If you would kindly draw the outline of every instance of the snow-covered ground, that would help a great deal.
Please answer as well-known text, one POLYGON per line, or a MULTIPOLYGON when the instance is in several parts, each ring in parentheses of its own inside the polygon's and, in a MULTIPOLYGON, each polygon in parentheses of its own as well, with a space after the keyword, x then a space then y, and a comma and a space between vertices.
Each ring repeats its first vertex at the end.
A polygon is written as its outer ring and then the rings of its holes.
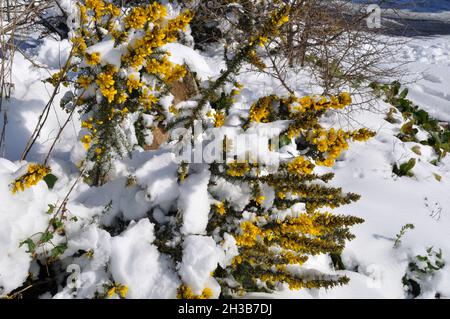
MULTIPOLYGON (((402 280, 411 261, 418 255, 425 255, 427 248, 441 249, 446 266, 424 278, 420 297, 434 298, 437 293, 450 299, 450 155, 436 166, 429 163, 434 153, 430 147, 420 145, 421 156, 411 150, 417 143, 404 143, 394 136, 400 131, 401 124, 392 124, 383 119, 391 106, 379 100, 376 111, 355 111, 352 117, 355 122, 379 133, 367 143, 354 143, 333 170, 336 174, 333 184, 361 195, 361 200, 337 211, 365 218, 365 223, 352 229, 357 237, 346 246, 342 260, 347 270, 337 272, 346 274, 351 280, 348 285, 330 290, 316 290, 290 291, 286 288, 268 297, 283 298, 407 298, 402 280), (418 165, 413 169, 414 177, 397 177, 392 172, 392 164, 406 161, 415 157, 418 165), (415 229, 407 231, 398 247, 394 248, 395 238, 405 224, 413 224, 415 229)), ((145 186, 152 195, 153 202, 145 201, 145 195, 134 187, 119 191, 126 180, 129 172, 118 169, 117 180, 97 190, 81 183, 74 191, 68 205, 69 213, 80 220, 68 222, 67 231, 71 236, 67 256, 77 251, 95 249, 94 262, 87 263, 81 256, 76 261, 83 266, 84 285, 109 279, 103 266, 109 260, 111 273, 118 282, 126 282, 130 289, 129 298, 169 298, 180 284, 179 279, 171 274, 169 263, 153 244, 153 225, 146 219, 140 220, 152 206, 163 205, 175 200, 184 201, 183 193, 189 185, 180 190, 172 185, 176 172, 166 155, 155 152, 147 152, 127 161, 127 167, 133 167, 139 185, 145 186), (115 237, 93 225, 80 227, 102 217, 103 224, 124 211, 124 220, 137 220, 123 233, 115 237), (105 215, 104 209, 113 198, 114 202, 105 215)), ((64 133, 51 162, 54 173, 60 178, 51 192, 44 183, 13 197, 8 187, 24 163, 18 162, 25 143, 33 130, 40 112, 48 100, 53 87, 40 81, 50 75, 32 64, 18 53, 13 61, 15 93, 8 103, 9 117, 5 158, 0 159, 0 288, 0 295, 21 286, 30 271, 35 271, 25 246, 19 248, 19 242, 45 228, 50 217, 45 213, 48 205, 62 199, 77 177, 77 169, 70 161, 80 126, 76 119, 64 133)), ((450 36, 411 38, 398 53, 398 61, 409 61, 407 68, 414 82, 407 85, 412 100, 439 120, 450 122, 450 36)), ((213 250, 218 248, 202 236, 191 235, 184 245, 190 245, 183 253, 192 255, 193 264, 182 264, 180 271, 184 281, 200 287, 207 282, 214 285, 210 277, 198 277, 195 269, 202 268, 207 274, 222 260, 208 260, 208 249, 213 250)), ((236 111, 260 97, 280 90, 272 78, 247 73, 239 78, 245 88, 238 98, 236 111)), ((52 106, 47 124, 30 156, 30 160, 40 161, 67 115, 59 106, 59 100, 65 92, 63 88, 52 106)), ((222 55, 195 53, 175 45, 171 48, 175 57, 188 59, 202 76, 210 76, 219 70, 222 55)), ((46 40, 36 51, 37 62, 56 70, 66 60, 69 43, 46 40)), ((329 257, 318 256, 309 260, 305 266, 335 274, 329 257)), ((449 1, 439 1, 442 6, 436 6, 434 11, 449 10, 449 1)), ((70 296, 70 289, 65 289, 55 297, 62 298, 70 296)), ((296 89, 299 94, 309 94, 308 89, 299 85, 296 89)), ((336 114, 327 120, 340 123, 340 115, 336 114)), ((204 180, 200 172, 196 180, 200 188, 204 180)), ((86 289, 80 297, 92 295, 93 290, 86 289)), ((188 211, 194 203, 187 202, 183 205, 188 211)), ((264 296, 260 294, 249 294, 250 298, 264 296)), ((344 126, 353 124, 342 120, 344 126)))

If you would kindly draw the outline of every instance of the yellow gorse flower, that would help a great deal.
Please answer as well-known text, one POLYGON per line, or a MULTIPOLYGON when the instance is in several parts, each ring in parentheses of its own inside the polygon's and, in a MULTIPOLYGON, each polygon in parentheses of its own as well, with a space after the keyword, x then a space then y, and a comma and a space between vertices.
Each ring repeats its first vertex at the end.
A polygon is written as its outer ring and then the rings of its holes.
POLYGON ((225 204, 222 202, 218 203, 216 203, 215 206, 216 210, 219 215, 225 215, 226 211, 225 204))
POLYGON ((269 96, 263 98, 259 100, 251 106, 250 110, 249 121, 252 122, 264 122, 262 123, 268 122, 271 114, 272 106, 272 102, 279 100, 274 96, 269 96))
POLYGON ((12 184, 12 193, 14 194, 20 191, 24 191, 26 189, 38 184, 41 181, 51 172, 50 168, 46 166, 39 164, 33 163, 28 165, 27 173, 15 180, 12 184))
POLYGON ((214 114, 214 126, 217 127, 222 127, 225 123, 225 114, 221 112, 216 112, 218 113, 214 114))
POLYGON ((91 54, 87 53, 85 55, 86 62, 90 65, 98 65, 100 62, 100 53, 96 52, 95 52, 91 54))
POLYGON ((302 156, 299 156, 288 164, 288 172, 298 175, 307 175, 312 174, 312 173, 314 169, 314 164, 310 161, 306 159, 302 156))
POLYGON ((211 289, 207 287, 203 289, 201 295, 195 295, 191 288, 183 285, 178 288, 177 295, 177 299, 210 299, 213 295, 213 293, 211 289))
POLYGON ((184 66, 172 64, 168 59, 166 55, 160 60, 154 58, 147 61, 146 67, 146 71, 150 74, 156 75, 168 84, 170 84, 182 78, 186 75, 186 69, 184 66))
POLYGON ((165 6, 161 5, 156 2, 152 4, 144 7, 136 7, 132 9, 130 14, 124 19, 126 28, 141 29, 149 22, 153 23, 166 17, 167 13, 167 10, 165 6))
POLYGON ((117 93, 117 91, 114 86, 115 82, 114 78, 114 74, 111 70, 103 73, 100 73, 97 77, 96 82, 100 89, 103 96, 107 99, 108 103, 112 103, 117 93))
POLYGON ((125 298, 128 292, 128 287, 126 286, 121 285, 118 289, 119 296, 122 298, 125 298))
POLYGON ((136 78, 134 74, 133 74, 128 77, 127 84, 128 92, 131 93, 134 91, 132 90, 136 90, 142 87, 143 85, 138 78, 136 78))
POLYGON ((81 143, 82 141, 84 147, 86 150, 89 149, 92 139, 92 136, 90 135, 84 135, 81 140, 81 143))
POLYGON ((265 196, 259 195, 261 196, 257 196, 255 200, 256 203, 260 206, 264 203, 265 199, 265 196))
POLYGON ((244 221, 246 222, 241 223, 241 228, 242 234, 236 237, 236 242, 238 246, 249 247, 253 247, 256 243, 259 238, 262 234, 262 232, 259 227, 258 227, 253 223, 249 221, 244 221))
POLYGON ((105 2, 101 0, 86 0, 86 8, 92 10, 94 13, 94 18, 97 19, 101 18, 104 14, 105 8, 105 2))
POLYGON ((106 287, 108 288, 108 289, 106 294, 108 298, 112 298, 113 296, 117 294, 120 298, 125 298, 128 292, 128 287, 125 285, 124 285, 117 283, 113 283, 106 287))
POLYGON ((237 162, 235 162, 228 164, 228 168, 227 173, 229 176, 238 177, 242 177, 247 173, 250 171, 250 165, 247 163, 240 163, 236 161, 237 162))
POLYGON ((86 76, 80 76, 77 80, 78 85, 84 89, 87 90, 89 86, 92 82, 92 79, 86 76))
POLYGON ((362 128, 362 129, 355 131, 351 134, 353 140, 355 141, 364 142, 375 136, 376 134, 375 132, 362 128))

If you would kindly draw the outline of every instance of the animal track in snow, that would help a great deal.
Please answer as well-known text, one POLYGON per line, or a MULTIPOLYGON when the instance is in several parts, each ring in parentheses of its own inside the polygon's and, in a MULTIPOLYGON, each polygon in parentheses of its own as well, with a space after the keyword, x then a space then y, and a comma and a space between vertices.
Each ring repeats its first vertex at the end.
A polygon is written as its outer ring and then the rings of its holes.
POLYGON ((425 207, 427 208, 430 213, 429 216, 436 220, 440 220, 440 217, 441 219, 443 209, 439 202, 430 201, 426 196, 424 199, 425 203, 425 207))

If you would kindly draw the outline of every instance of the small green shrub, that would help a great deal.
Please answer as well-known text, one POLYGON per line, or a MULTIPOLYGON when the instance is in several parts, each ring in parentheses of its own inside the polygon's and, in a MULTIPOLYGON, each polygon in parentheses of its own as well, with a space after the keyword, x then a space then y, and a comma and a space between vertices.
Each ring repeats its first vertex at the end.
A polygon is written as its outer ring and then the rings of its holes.
MULTIPOLYGON (((426 255, 418 255, 413 258, 409 264, 406 273, 402 279, 403 284, 407 287, 410 297, 415 298, 419 296, 424 290, 424 285, 436 272, 445 267, 445 263, 442 257, 442 250, 436 251, 431 247, 426 250, 426 255)), ((438 298, 440 294, 436 292, 436 297, 438 298)))
MULTIPOLYGON (((442 125, 438 120, 431 117, 428 112, 422 109, 407 98, 409 92, 407 88, 401 91, 401 85, 397 80, 389 84, 370 83, 370 86, 376 96, 383 97, 385 101, 401 112, 403 119, 407 122, 402 127, 397 137, 404 142, 420 142, 421 144, 431 146, 438 157, 438 161, 445 157, 450 150, 450 131, 447 126, 442 125), (428 133, 428 139, 419 141, 417 137, 418 127, 428 133)), ((394 111, 391 109, 388 114, 386 120, 392 123, 396 123, 393 117, 394 111)))
POLYGON ((411 230, 415 229, 415 226, 412 224, 407 224, 403 226, 400 231, 396 236, 396 239, 394 244, 394 248, 396 248, 400 246, 402 237, 406 234, 407 230, 411 230))
POLYGON ((415 174, 412 173, 412 169, 414 168, 416 164, 416 160, 413 158, 412 157, 409 161, 402 164, 401 163, 399 167, 397 163, 393 165, 393 173, 398 176, 401 177, 406 176, 411 177, 415 174))

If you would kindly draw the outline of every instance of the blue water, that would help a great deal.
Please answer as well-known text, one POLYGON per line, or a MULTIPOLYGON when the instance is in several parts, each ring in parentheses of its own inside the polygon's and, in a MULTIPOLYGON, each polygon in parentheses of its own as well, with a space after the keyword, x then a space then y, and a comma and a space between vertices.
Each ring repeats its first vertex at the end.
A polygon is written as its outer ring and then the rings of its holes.
POLYGON ((415 12, 427 12, 434 13, 446 11, 450 11, 450 0, 391 0, 387 1, 377 0, 353 0, 354 3, 379 4, 383 8, 391 8, 404 9, 415 12))

